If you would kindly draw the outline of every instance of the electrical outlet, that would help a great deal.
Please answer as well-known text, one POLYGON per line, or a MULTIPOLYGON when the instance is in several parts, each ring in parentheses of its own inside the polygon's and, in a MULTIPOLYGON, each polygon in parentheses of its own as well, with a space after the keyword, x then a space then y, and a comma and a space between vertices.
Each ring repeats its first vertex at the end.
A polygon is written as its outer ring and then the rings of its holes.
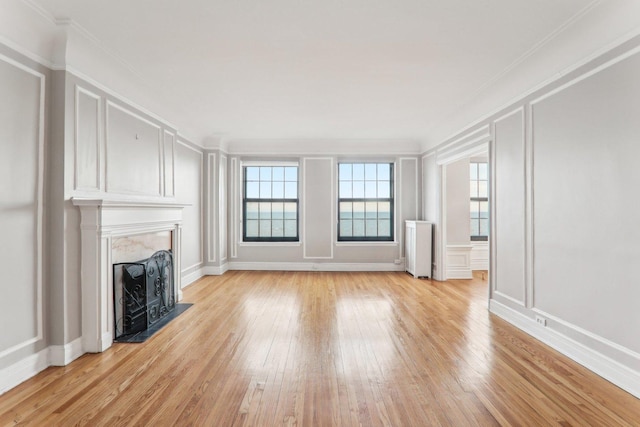
POLYGON ((547 326, 547 319, 541 316, 537 315, 535 317, 536 322, 542 326, 547 326))

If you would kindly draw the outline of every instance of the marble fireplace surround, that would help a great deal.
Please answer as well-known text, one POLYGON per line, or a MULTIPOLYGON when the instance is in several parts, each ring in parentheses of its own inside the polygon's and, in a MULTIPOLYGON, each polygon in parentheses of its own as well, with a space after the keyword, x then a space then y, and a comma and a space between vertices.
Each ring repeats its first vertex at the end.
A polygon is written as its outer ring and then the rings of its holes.
POLYGON ((112 255, 114 238, 140 235, 170 230, 174 264, 174 278, 175 294, 178 301, 182 298, 180 266, 181 252, 181 244, 182 212, 185 205, 163 202, 120 201, 101 199, 73 198, 72 203, 80 209, 81 217, 80 231, 81 241, 82 340, 83 351, 94 353, 104 351, 112 345, 114 334, 113 288, 112 255))

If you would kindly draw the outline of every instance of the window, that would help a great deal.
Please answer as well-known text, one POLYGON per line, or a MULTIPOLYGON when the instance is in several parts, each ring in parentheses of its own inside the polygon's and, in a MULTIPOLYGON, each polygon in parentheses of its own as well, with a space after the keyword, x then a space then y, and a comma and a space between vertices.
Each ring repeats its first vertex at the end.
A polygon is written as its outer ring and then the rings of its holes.
POLYGON ((487 241, 489 232, 488 190, 488 167, 486 162, 470 162, 470 217, 471 241, 487 241))
POLYGON ((338 241, 393 241, 393 163, 340 163, 338 167, 339 192, 338 199, 338 241))
POLYGON ((264 166, 243 166, 244 193, 243 202, 243 241, 298 241, 298 166, 264 166))

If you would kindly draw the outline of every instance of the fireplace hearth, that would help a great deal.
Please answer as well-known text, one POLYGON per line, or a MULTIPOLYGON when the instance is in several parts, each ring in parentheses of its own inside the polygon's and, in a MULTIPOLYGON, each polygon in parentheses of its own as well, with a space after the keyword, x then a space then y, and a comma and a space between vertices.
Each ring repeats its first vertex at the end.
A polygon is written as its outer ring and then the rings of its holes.
POLYGON ((127 340, 131 336, 142 332, 151 328, 174 311, 176 304, 175 288, 173 282, 173 257, 170 251, 162 250, 153 254, 150 258, 135 262, 113 264, 114 300, 114 340, 127 340))

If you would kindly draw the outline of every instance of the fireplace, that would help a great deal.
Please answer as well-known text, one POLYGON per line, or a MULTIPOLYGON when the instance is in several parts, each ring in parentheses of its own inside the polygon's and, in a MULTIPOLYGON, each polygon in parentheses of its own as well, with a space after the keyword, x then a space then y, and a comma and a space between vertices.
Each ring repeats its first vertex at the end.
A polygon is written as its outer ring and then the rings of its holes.
MULTIPOLYGON (((170 277, 162 286, 167 286, 167 292, 159 297, 154 306, 158 313, 181 299, 181 279, 180 272, 182 221, 182 211, 185 205, 163 202, 73 198, 72 203, 79 207, 81 216, 80 232, 81 242, 82 344, 84 352, 102 352, 111 346, 116 335, 115 321, 114 273, 113 264, 122 263, 121 240, 136 236, 155 235, 167 236, 169 242, 164 249, 171 249, 169 255, 174 267, 161 273, 170 277)), ((151 259, 150 255, 146 254, 144 259, 151 259)), ((156 276, 152 286, 155 290, 156 276)), ((133 261, 141 258, 127 258, 133 261)), ((128 245, 128 251, 134 246, 128 245)), ((132 269, 131 274, 136 275, 132 269)))
POLYGON ((161 250, 153 254, 150 258, 135 262, 113 264, 114 300, 114 338, 117 340, 146 330, 167 316, 174 311, 176 302, 173 281, 173 259, 171 251, 161 250))

